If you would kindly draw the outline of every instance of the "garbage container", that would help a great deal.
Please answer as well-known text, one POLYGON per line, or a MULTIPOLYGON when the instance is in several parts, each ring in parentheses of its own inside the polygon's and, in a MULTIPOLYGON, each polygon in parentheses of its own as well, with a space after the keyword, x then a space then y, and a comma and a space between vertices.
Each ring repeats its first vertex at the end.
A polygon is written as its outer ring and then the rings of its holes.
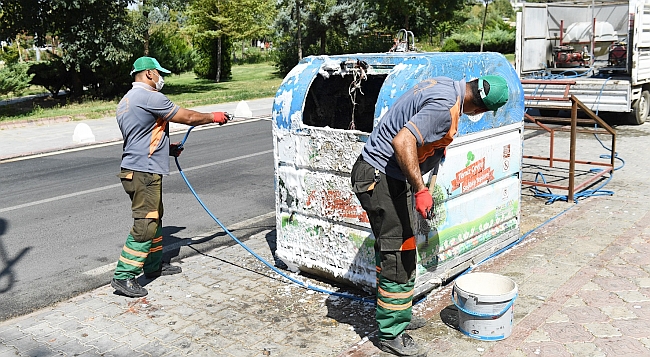
POLYGON ((419 218, 415 225, 418 259, 415 293, 419 295, 436 287, 477 261, 517 239, 519 235, 524 102, 522 87, 513 67, 502 55, 495 53, 378 53, 307 57, 292 69, 282 82, 273 103, 273 126, 277 235, 277 256, 293 270, 303 271, 370 291, 374 289, 376 280, 374 242, 366 214, 351 190, 350 171, 370 133, 382 116, 401 94, 422 80, 438 76, 469 80, 488 74, 497 74, 506 78, 510 91, 508 103, 494 114, 490 112, 475 116, 461 115, 457 136, 447 150, 447 156, 437 175, 424 178, 435 198, 436 218, 429 221, 419 218))

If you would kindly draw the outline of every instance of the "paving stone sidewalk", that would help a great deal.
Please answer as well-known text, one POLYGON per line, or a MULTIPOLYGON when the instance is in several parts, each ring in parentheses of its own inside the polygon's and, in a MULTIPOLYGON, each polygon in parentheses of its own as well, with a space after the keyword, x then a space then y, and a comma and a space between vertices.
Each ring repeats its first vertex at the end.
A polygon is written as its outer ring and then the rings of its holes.
MULTIPOLYGON (((149 296, 133 299, 115 294, 109 285, 43 310, 0 324, 0 356, 97 356, 333 356, 371 331, 372 325, 368 318, 355 319, 360 315, 370 316, 371 305, 317 293, 289 283, 246 252, 237 245, 190 257, 178 262, 183 268, 183 274, 161 277, 151 281, 139 278, 149 291, 149 296), (341 310, 347 310, 350 317, 337 320, 328 316, 332 310, 337 310, 336 315, 341 316, 341 310)), ((270 247, 274 247, 275 231, 266 231, 247 239, 247 245, 273 263, 270 247)), ((308 281, 313 284, 329 289, 338 289, 324 282, 308 281)), ((305 278, 292 274, 297 280, 305 278)))
MULTIPOLYGON (((622 357, 650 356, 650 234, 650 195, 646 189, 650 170, 645 154, 650 134, 650 122, 640 126, 618 127, 617 152, 626 164, 603 189, 613 191, 615 195, 586 198, 576 205, 563 202, 545 205, 543 200, 532 197, 527 187, 523 188, 521 225, 523 235, 556 215, 561 215, 532 232, 517 246, 474 270, 501 274, 512 278, 518 285, 519 295, 514 305, 515 317, 512 335, 501 341, 489 342, 472 339, 458 332, 458 312, 450 299, 452 284, 432 293, 427 300, 414 308, 414 312, 429 319, 428 326, 412 333, 413 337, 429 351, 428 356, 458 357, 462 356, 519 357, 547 356, 622 357)), ((580 135, 578 142, 578 159, 607 154, 591 135, 580 135)), ((524 154, 532 155, 548 154, 548 135, 525 139, 524 154)), ((385 356, 369 341, 344 352, 341 356, 355 357, 368 356, 385 356)), ((568 135, 558 135, 556 143, 558 157, 568 157, 568 135)), ((524 179, 531 180, 538 168, 529 160, 524 160, 524 179)))

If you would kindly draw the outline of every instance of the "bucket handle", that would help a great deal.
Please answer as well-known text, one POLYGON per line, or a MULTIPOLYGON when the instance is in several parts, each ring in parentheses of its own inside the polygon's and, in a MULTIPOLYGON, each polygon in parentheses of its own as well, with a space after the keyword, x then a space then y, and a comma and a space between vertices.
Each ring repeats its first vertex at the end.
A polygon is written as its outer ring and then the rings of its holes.
POLYGON ((451 299, 454 304, 458 309, 467 314, 472 316, 481 317, 490 317, 490 318, 503 315, 514 303, 514 302, 518 296, 518 292, 500 313, 493 314, 489 314, 473 312, 466 309, 460 306, 457 302, 455 298, 455 295, 456 291, 452 289, 451 299))

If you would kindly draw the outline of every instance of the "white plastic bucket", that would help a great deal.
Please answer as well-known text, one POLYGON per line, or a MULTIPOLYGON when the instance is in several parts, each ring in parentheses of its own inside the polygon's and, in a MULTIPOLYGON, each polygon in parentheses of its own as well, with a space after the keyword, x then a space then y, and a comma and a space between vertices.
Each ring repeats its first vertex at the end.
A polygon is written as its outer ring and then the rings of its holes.
POLYGON ((452 301, 458 309, 459 329, 466 335, 473 338, 486 341, 495 341, 504 339, 510 335, 512 331, 514 313, 513 308, 514 302, 518 294, 517 284, 511 279, 501 275, 490 273, 477 272, 464 275, 456 278, 452 292, 452 301))

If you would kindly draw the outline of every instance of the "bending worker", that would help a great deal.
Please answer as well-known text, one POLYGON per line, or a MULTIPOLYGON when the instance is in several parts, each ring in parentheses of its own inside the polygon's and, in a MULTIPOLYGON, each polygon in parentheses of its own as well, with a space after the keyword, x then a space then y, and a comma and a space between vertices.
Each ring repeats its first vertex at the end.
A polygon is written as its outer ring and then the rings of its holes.
POLYGON ((134 77, 133 86, 120 101, 117 108, 117 121, 124 138, 120 177, 124 189, 131 199, 131 205, 133 224, 118 261, 111 284, 114 289, 129 297, 141 297, 147 295, 147 290, 140 285, 136 278, 143 270, 147 279, 153 279, 161 275, 179 274, 183 269, 163 261, 162 230, 163 205, 162 198, 162 177, 169 174, 169 156, 178 156, 182 150, 177 143, 170 145, 169 130, 169 121, 194 126, 213 123, 224 124, 232 118, 228 113, 222 112, 202 113, 182 108, 176 105, 160 92, 164 84, 163 74, 170 74, 169 70, 163 68, 154 57, 140 57, 134 63, 131 73, 134 77))
POLYGON ((412 195, 414 199, 416 211, 425 219, 432 213, 433 199, 421 176, 432 170, 436 172, 448 146, 456 133, 461 114, 478 115, 489 110, 495 111, 507 102, 509 93, 506 81, 500 76, 489 75, 467 82, 463 80, 457 81, 444 77, 432 78, 419 83, 402 95, 384 115, 371 134, 351 172, 352 187, 367 215, 374 235, 377 271, 377 295, 376 316, 379 332, 379 349, 400 356, 425 356, 411 337, 404 330, 422 327, 426 322, 423 318, 413 317, 411 311, 417 259, 415 238, 412 228, 412 195))

